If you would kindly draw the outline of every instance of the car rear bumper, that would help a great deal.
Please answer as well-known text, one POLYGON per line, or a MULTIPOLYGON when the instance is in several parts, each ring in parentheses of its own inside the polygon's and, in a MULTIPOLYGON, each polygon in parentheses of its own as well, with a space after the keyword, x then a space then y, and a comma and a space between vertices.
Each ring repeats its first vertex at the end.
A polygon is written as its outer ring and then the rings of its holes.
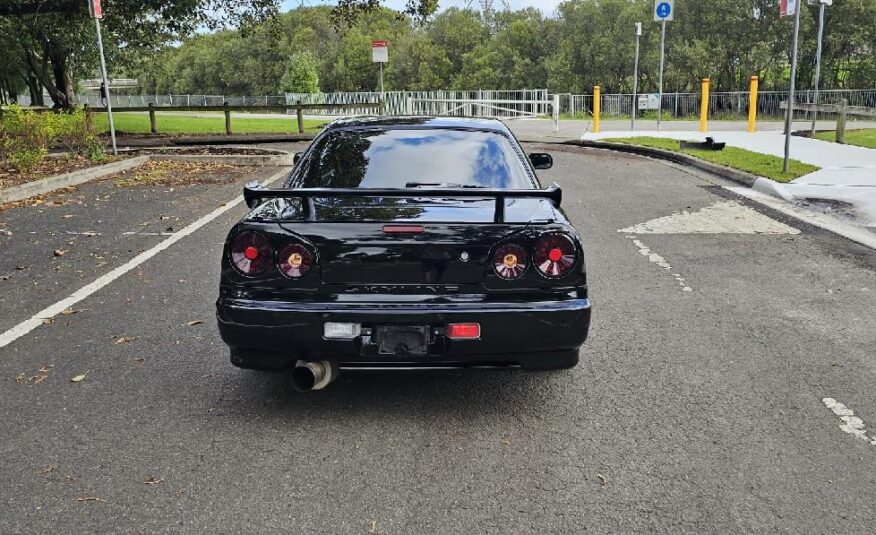
POLYGON ((323 303, 249 300, 222 297, 217 301, 217 319, 222 338, 231 349, 231 362, 240 367, 280 370, 300 360, 332 360, 347 368, 379 369, 384 368, 516 366, 532 369, 569 368, 577 362, 577 352, 588 336, 592 304, 585 298, 519 303, 495 302, 467 302, 434 304, 369 302, 365 303, 323 303), (449 323, 480 323, 481 335, 479 340, 449 340, 442 334, 435 334, 427 355, 382 355, 364 336, 353 340, 328 340, 322 337, 324 322, 344 322, 361 323, 364 329, 386 326, 429 326, 433 333, 442 330, 449 323))

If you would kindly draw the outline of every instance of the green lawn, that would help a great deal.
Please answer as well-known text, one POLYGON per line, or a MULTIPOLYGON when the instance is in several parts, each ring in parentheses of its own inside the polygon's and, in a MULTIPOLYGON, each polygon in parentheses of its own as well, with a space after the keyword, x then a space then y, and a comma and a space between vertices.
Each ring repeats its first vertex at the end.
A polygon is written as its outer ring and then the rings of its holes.
MULTIPOLYGON (((859 129, 857 130, 846 130, 845 135, 845 143, 847 144, 859 146, 867 148, 876 149, 876 129, 859 129)), ((834 142, 836 135, 834 131, 827 131, 825 132, 817 132, 814 138, 826 141, 834 142)))
POLYGON ((684 153, 707 161, 768 178, 780 182, 785 183, 803 175, 819 170, 817 166, 806 164, 796 160, 790 160, 789 173, 783 173, 783 158, 754 152, 734 147, 726 147, 721 151, 716 151, 692 149, 681 149, 679 140, 643 136, 631 138, 609 138, 602 141, 637 145, 684 153))
MULTIPOLYGON (((156 113, 157 129, 159 134, 225 134, 224 116, 194 116, 166 113, 156 113)), ((263 133, 297 133, 297 121, 295 115, 281 116, 274 118, 260 118, 246 117, 245 113, 231 113, 233 134, 263 133)), ((148 112, 121 112, 113 114, 115 127, 118 132, 143 134, 151 132, 148 112)), ((108 119, 106 113, 95 113, 94 128, 99 132, 109 132, 108 119)), ((329 121, 305 119, 305 132, 315 133, 329 121)))

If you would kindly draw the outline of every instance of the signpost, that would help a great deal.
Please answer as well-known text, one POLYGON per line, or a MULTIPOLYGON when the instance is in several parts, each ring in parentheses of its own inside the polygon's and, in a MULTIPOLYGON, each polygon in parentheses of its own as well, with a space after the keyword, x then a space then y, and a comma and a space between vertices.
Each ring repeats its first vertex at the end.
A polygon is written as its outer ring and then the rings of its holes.
POLYGON ((797 54, 800 18, 799 0, 780 0, 780 16, 794 15, 791 67, 789 94, 785 122, 785 136, 784 153, 783 172, 788 174, 789 170, 790 148, 793 113, 795 99, 795 87, 797 63, 797 54))
MULTIPOLYGON (((815 73, 814 80, 814 89, 813 104, 818 104, 820 76, 821 62, 823 43, 824 20, 825 14, 825 7, 832 5, 832 0, 808 0, 809 5, 819 5, 819 13, 818 36, 815 73)), ((811 133, 814 135, 816 129, 817 111, 812 111, 812 120, 811 133)))
POLYGON ((112 108, 110 100, 110 87, 107 72, 105 58, 102 41, 100 22, 102 18, 102 11, 101 0, 89 0, 89 8, 90 16, 94 19, 96 28, 97 40, 100 58, 101 74, 106 96, 106 106, 111 137, 113 154, 118 155, 117 149, 112 108))
POLYGON ((638 105, 637 88, 638 90, 638 70, 640 46, 640 38, 642 34, 642 22, 636 22, 635 25, 636 44, 635 49, 634 74, 634 79, 631 118, 631 130, 635 131, 635 124, 638 105))
POLYGON ((660 130, 662 112, 663 78, 665 59, 665 46, 666 22, 674 20, 674 0, 655 0, 654 16, 654 20, 661 23, 660 65, 659 70, 659 95, 660 103, 658 107, 657 124, 657 131, 660 130))
POLYGON ((388 62, 388 42, 385 40, 372 40, 372 62, 380 64, 380 73, 379 82, 380 86, 381 100, 384 100, 384 91, 383 64, 388 62))

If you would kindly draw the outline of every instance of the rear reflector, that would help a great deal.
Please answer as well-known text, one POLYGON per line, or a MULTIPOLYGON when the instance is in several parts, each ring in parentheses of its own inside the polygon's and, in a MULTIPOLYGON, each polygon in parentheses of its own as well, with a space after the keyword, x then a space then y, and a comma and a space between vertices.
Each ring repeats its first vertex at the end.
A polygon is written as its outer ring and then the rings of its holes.
POLYGON ((354 339, 361 335, 361 324, 357 323, 349 323, 327 322, 324 325, 324 338, 329 339, 354 339))
POLYGON ((480 325, 477 323, 457 323, 455 324, 448 324, 447 329, 447 337, 451 339, 479 339, 481 334, 480 325))
POLYGON ((424 227, 417 225, 386 225, 382 227, 384 233, 424 233, 424 227))

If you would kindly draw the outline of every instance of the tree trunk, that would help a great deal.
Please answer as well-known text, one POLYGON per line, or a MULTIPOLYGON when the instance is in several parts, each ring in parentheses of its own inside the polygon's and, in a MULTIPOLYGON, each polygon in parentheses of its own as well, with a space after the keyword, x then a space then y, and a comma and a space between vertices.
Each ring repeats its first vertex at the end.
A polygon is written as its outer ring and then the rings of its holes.
POLYGON ((47 42, 45 46, 46 57, 51 64, 54 79, 55 91, 50 91, 55 108, 59 108, 71 110, 75 107, 74 89, 73 85, 72 78, 68 64, 68 54, 60 47, 52 46, 52 44, 47 42))
POLYGON ((44 106, 43 88, 38 79, 32 72, 28 72, 23 78, 28 87, 31 99, 31 106, 44 106))

